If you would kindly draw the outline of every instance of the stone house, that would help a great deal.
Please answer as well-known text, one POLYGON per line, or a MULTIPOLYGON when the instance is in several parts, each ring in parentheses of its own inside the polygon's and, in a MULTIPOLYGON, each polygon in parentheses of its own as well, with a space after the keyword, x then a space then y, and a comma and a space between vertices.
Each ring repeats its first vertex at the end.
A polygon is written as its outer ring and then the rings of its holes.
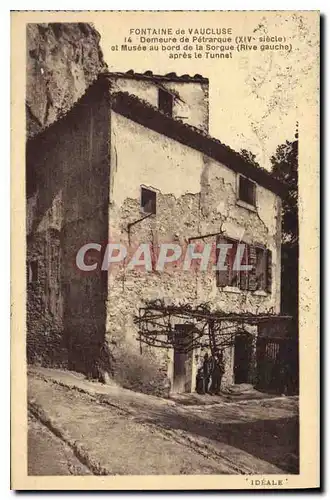
MULTIPOLYGON (((135 320, 141 307, 158 299, 168 305, 188 304, 193 308, 207 302, 212 310, 221 310, 225 313, 280 315, 281 201, 282 186, 265 170, 256 167, 230 148, 208 135, 209 107, 209 81, 201 76, 139 74, 132 71, 125 73, 105 73, 98 78, 69 112, 36 137, 28 141, 26 154, 27 240, 27 360, 49 364, 67 364, 71 368, 92 375, 102 363, 103 352, 111 353, 114 370, 139 357, 156 368, 158 378, 170 382, 171 391, 194 391, 196 370, 204 351, 201 347, 185 353, 176 350, 175 344, 162 349, 139 342, 139 327, 135 320), (99 264, 92 272, 82 272, 75 263, 78 250, 89 242, 103 244, 113 240, 132 249, 145 242, 155 251, 161 243, 175 242, 183 247, 191 242, 205 243, 228 242, 234 251, 242 241, 246 246, 246 258, 253 270, 248 274, 233 269, 230 250, 228 254, 228 271, 224 273, 212 270, 203 273, 197 268, 187 271, 175 265, 159 273, 154 267, 148 272, 129 268, 126 258, 111 273, 104 272, 99 264)), ((255 376, 257 335, 271 336, 271 327, 247 324, 235 334, 238 322, 233 322, 231 330, 234 340, 224 351, 225 371, 222 384, 252 382, 255 376)), ((178 331, 184 322, 174 317, 170 319, 171 328, 178 331)))

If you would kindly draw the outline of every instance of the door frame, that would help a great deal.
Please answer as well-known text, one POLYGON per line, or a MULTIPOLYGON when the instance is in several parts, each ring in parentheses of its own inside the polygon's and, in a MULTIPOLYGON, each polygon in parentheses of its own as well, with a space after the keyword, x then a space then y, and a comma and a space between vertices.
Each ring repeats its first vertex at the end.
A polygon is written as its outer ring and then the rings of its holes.
MULTIPOLYGON (((171 378, 171 392, 180 394, 193 392, 194 388, 193 378, 194 372, 194 350, 188 351, 186 355, 185 367, 189 359, 188 367, 189 365, 189 374, 185 373, 184 390, 176 390, 175 383, 175 339, 174 337, 172 352, 171 375, 170 380, 171 378), (188 383, 189 389, 185 389, 188 383), (187 375, 190 376, 187 381, 187 375)), ((193 323, 187 324, 189 323, 176 323, 174 326, 174 335, 181 330, 190 329, 195 326, 193 323)))

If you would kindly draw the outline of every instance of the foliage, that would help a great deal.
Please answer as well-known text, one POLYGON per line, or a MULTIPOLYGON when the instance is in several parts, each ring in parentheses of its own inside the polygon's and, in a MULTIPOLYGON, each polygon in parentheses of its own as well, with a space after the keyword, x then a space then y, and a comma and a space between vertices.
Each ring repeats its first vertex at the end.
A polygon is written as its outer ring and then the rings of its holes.
POLYGON ((257 168, 261 168, 259 163, 258 163, 256 159, 256 155, 250 151, 245 149, 242 149, 239 154, 242 158, 250 163, 257 168))
POLYGON ((291 318, 274 314, 272 308, 266 312, 254 314, 248 311, 235 313, 218 310, 212 310, 210 304, 204 303, 194 306, 190 304, 166 305, 163 300, 149 301, 145 306, 139 310, 139 315, 134 318, 134 322, 138 325, 140 342, 148 346, 159 347, 167 349, 175 346, 178 351, 187 352, 197 348, 208 348, 213 355, 234 344, 237 333, 246 334, 246 325, 256 325, 264 321, 287 321, 291 318), (173 326, 172 322, 184 329, 181 333, 173 326))
POLYGON ((298 239, 299 237, 298 212, 298 139, 291 142, 287 142, 277 147, 276 153, 271 159, 273 175, 288 186, 287 196, 282 200, 282 245, 281 294, 282 302, 281 306, 282 312, 292 315, 297 321, 298 315, 298 273, 299 251, 298 239))
POLYGON ((298 139, 292 142, 286 141, 286 143, 277 147, 275 155, 271 157, 272 171, 273 175, 279 180, 286 183, 288 188, 287 193, 282 202, 282 229, 284 242, 288 242, 295 243, 298 239, 298 139))

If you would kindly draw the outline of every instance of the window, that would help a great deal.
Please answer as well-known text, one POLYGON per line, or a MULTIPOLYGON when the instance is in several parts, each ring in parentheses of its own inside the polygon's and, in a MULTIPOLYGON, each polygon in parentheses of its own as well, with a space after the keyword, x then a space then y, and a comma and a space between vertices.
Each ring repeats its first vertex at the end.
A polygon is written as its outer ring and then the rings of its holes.
MULTIPOLYGON (((244 270, 239 270, 234 269, 234 265, 238 248, 238 244, 243 244, 245 243, 231 239, 222 237, 218 239, 217 244, 228 244, 233 246, 227 250, 225 264, 226 270, 221 270, 217 271, 216 278, 218 287, 224 287, 226 286, 238 288, 247 289, 248 283, 248 271, 244 270)), ((249 262, 249 253, 247 244, 245 245, 241 260, 241 265, 247 265, 249 262)), ((217 250, 217 261, 219 257, 219 250, 217 250)))
POLYGON ((233 240, 228 240, 228 244, 232 244, 232 248, 228 249, 227 255, 228 277, 228 286, 234 287, 238 287, 239 286, 240 278, 240 274, 238 270, 234 269, 234 264, 236 256, 238 242, 233 240))
MULTIPOLYGON (((228 287, 240 288, 241 290, 260 291, 272 293, 272 252, 261 245, 249 245, 222 236, 217 238, 217 244, 231 244, 232 248, 228 249, 226 256, 225 270, 216 270, 216 280, 217 286, 221 288, 228 287), (244 244, 244 251, 241 255, 241 265, 250 265, 252 269, 246 270, 235 270, 234 265, 238 243, 244 244)), ((218 262, 219 256, 219 249, 217 249, 216 258, 218 262)))
POLYGON ((241 176, 239 176, 239 185, 238 194, 239 200, 254 206, 256 205, 256 184, 252 181, 245 177, 241 176))
POLYGON ((156 214, 156 192, 146 188, 142 187, 141 190, 141 208, 144 213, 149 214, 156 214))
POLYGON ((159 110, 166 114, 170 116, 172 116, 173 112, 173 95, 160 88, 158 91, 158 104, 159 110))
POLYGON ((267 256, 266 249, 260 247, 256 247, 256 290, 261 290, 265 291, 266 290, 267 280, 267 256))
POLYGON ((32 261, 31 260, 29 267, 29 283, 36 282, 38 281, 38 261, 36 260, 32 261))

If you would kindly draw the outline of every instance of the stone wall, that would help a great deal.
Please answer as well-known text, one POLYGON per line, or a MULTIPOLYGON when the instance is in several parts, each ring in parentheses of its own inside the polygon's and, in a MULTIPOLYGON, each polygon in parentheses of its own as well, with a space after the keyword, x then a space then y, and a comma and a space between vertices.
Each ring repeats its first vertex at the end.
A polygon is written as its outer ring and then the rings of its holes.
MULTIPOLYGON (((107 338, 119 351, 128 346, 131 351, 140 348, 136 340, 137 330, 132 320, 140 307, 150 300, 163 299, 170 304, 188 303, 193 306, 205 302, 211 303, 213 308, 229 312, 267 312, 272 308, 275 313, 279 312, 280 302, 280 242, 281 238, 280 199, 269 191, 257 185, 257 206, 254 212, 237 204, 236 184, 237 176, 233 171, 192 149, 112 112, 111 150, 110 217, 110 232, 113 240, 135 248, 141 243, 148 243, 155 249, 161 242, 173 242, 185 246, 191 238, 222 231, 225 236, 241 240, 248 244, 262 244, 272 251, 273 276, 271 293, 240 290, 231 287, 217 288, 215 272, 183 271, 173 266, 161 273, 156 271, 127 270, 127 261, 113 269, 108 281, 107 338), (143 219, 140 207, 140 194, 141 184, 157 191, 157 215, 143 219)), ((173 353, 155 348, 153 357, 171 379, 173 353)), ((232 383, 233 350, 226 352, 226 373, 224 379, 227 384, 232 383)), ((215 237, 206 238, 203 243, 215 243, 215 237)))
POLYGON ((27 148, 27 245, 28 299, 27 303, 28 361, 46 364, 67 363, 75 369, 91 373, 104 339, 106 288, 106 273, 84 273, 78 270, 75 261, 77 252, 81 246, 91 241, 107 241, 108 233, 109 157, 109 112, 108 95, 100 87, 79 102, 66 118, 59 121, 37 137, 29 141, 27 148))
MULTIPOLYGON (((110 110, 108 83, 91 88, 69 114, 27 144, 27 202, 28 320, 28 360, 49 364, 65 364, 71 368, 97 377, 101 370, 111 372, 123 384, 134 389, 166 395, 173 380, 173 350, 149 348, 137 342, 137 328, 133 321, 140 308, 150 300, 161 299, 168 304, 189 304, 195 307, 207 301, 213 309, 228 312, 280 312, 280 278, 281 202, 275 194, 258 185, 256 194, 257 204, 253 211, 237 203, 237 173, 198 151, 145 127, 110 110), (270 291, 250 291, 232 287, 218 288, 214 271, 200 272, 198 267, 183 272, 180 264, 165 268, 164 272, 127 269, 128 258, 108 274, 99 270, 88 273, 79 271, 74 263, 79 247, 90 242, 102 244, 110 240, 135 250, 141 242, 149 244, 155 261, 158 245, 165 242, 178 243, 184 249, 192 237, 195 243, 216 243, 216 236, 206 236, 221 232, 226 237, 240 240, 248 244, 262 244, 272 252, 272 282, 270 291), (140 207, 141 185, 157 192, 157 214, 146 218, 140 207)), ((225 352, 225 384, 233 383, 233 361, 234 351, 232 347, 225 352)), ((193 390, 198 360, 203 352, 193 352, 193 390)), ((172 318, 173 328, 178 321, 172 318)), ((255 337, 256 330, 248 332, 255 337)))

